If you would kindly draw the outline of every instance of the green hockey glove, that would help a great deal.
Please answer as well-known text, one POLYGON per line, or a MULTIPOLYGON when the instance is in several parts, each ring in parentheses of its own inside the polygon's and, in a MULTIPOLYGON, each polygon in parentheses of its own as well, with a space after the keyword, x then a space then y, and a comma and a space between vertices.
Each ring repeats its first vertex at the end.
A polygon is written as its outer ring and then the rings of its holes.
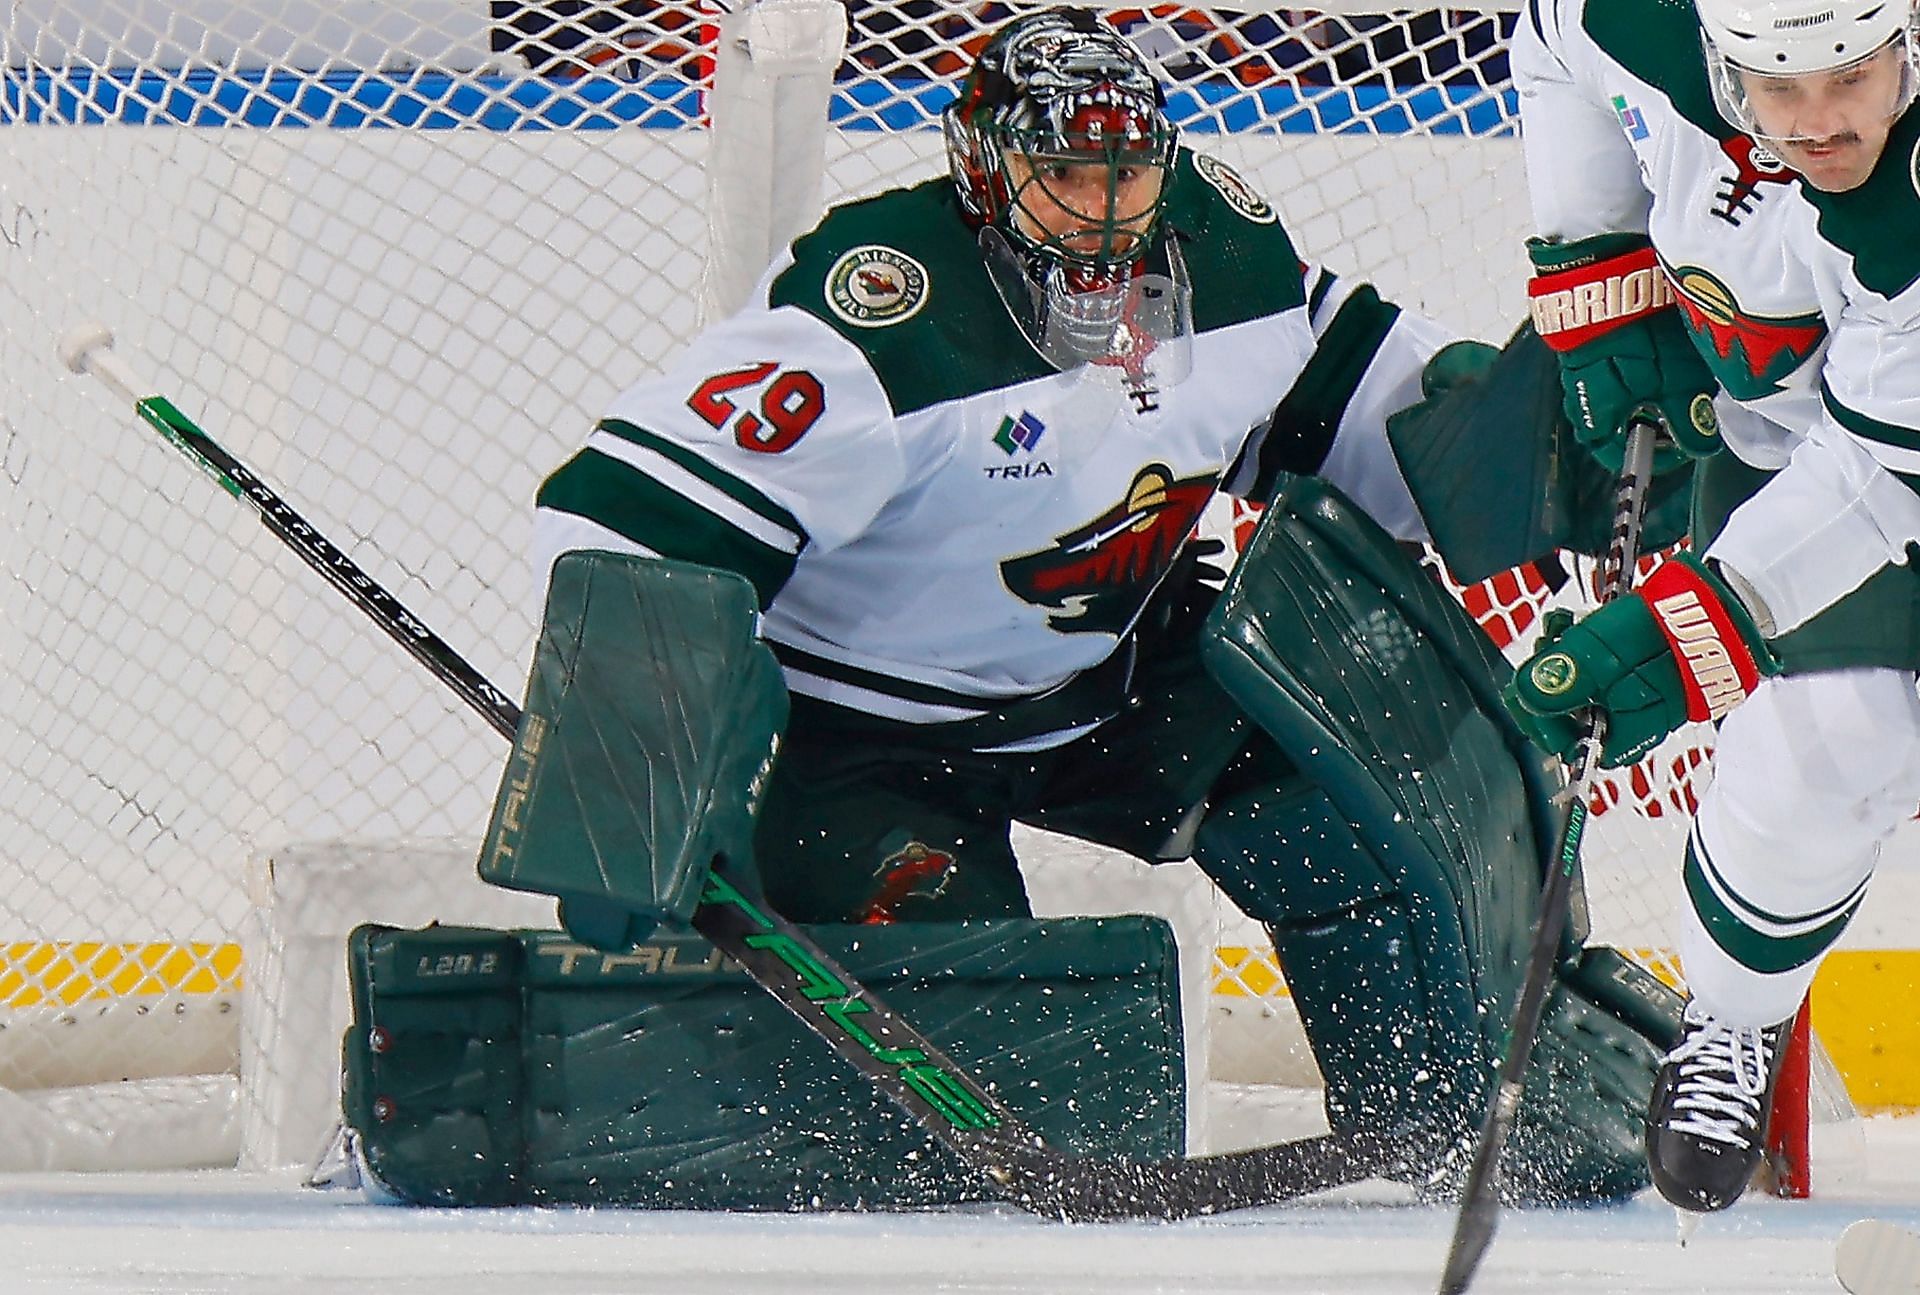
POLYGON ((1674 304, 1673 291, 1648 241, 1643 235, 1614 233, 1560 243, 1531 238, 1526 247, 1537 272, 1529 285, 1530 312, 1537 332, 1559 356, 1566 414, 1578 437, 1610 471, 1620 469, 1628 425, 1651 416, 1664 423, 1668 435, 1656 451, 1656 472, 1717 451, 1722 443, 1712 400, 1718 384, 1691 340, 1674 304))
POLYGON ((1507 708, 1530 739, 1543 748, 1571 760, 1584 727, 1578 713, 1593 705, 1605 709, 1609 722, 1601 762, 1610 768, 1634 762, 1684 722, 1716 720, 1749 695, 1760 679, 1778 673, 1779 666, 1743 603, 1719 577, 1690 554, 1680 553, 1663 563, 1639 588, 1574 622, 1570 612, 1549 613, 1541 646, 1520 667, 1503 692, 1507 708))

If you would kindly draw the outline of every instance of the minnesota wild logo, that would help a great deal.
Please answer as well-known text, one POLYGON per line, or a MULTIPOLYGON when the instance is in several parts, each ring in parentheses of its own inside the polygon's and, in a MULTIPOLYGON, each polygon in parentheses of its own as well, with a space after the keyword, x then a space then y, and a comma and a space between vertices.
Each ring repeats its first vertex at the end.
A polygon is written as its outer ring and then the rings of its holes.
POLYGON ((1248 181, 1229 165, 1208 154, 1196 153, 1193 157, 1193 163, 1198 174, 1221 195, 1234 210, 1250 221, 1260 224, 1270 224, 1277 220, 1277 211, 1248 181))
POLYGON ((1542 657, 1533 665, 1531 673, 1532 682, 1543 696, 1553 697, 1564 694, 1573 687, 1578 677, 1577 663, 1568 653, 1556 652, 1542 657))
POLYGON ((861 328, 876 328, 899 322, 917 313, 928 297, 928 276, 925 266, 908 254, 884 245, 865 245, 848 250, 829 269, 826 286, 826 299, 833 312, 848 323, 861 328))
POLYGON ((1704 269, 1688 266, 1666 266, 1666 270, 1675 291, 1676 303, 1705 358, 1726 391, 1738 400, 1757 399, 1781 390, 1783 381, 1809 359, 1825 339, 1828 329, 1818 310, 1795 316, 1763 317, 1743 310, 1734 292, 1722 281, 1704 269))
POLYGON ((1122 633, 1170 566, 1214 491, 1213 473, 1176 479, 1167 465, 1155 463, 1139 469, 1122 499, 1086 524, 1061 535, 1047 549, 1005 560, 1000 569, 1007 588, 1020 600, 1048 609, 1048 626, 1059 633, 1122 633))

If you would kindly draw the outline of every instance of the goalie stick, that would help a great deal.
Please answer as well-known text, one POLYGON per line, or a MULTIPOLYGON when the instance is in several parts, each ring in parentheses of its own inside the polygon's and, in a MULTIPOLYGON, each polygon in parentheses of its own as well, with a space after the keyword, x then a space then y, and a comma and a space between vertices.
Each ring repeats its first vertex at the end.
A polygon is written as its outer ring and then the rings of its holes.
MULTIPOLYGON (((1588 800, 1607 732, 1606 712, 1596 708, 1587 715, 1587 726, 1563 795, 1571 802, 1548 867, 1525 971, 1509 1031, 1507 1047, 1474 1148, 1439 1289, 1441 1295, 1459 1295, 1468 1288, 1499 1224, 1500 1159, 1519 1108, 1530 1054, 1541 1022, 1578 869, 1581 843, 1589 812, 1588 800)), ((1614 523, 1599 597, 1604 604, 1627 590, 1638 555, 1640 528, 1657 426, 1637 420, 1630 429, 1616 494, 1614 523)))
MULTIPOLYGON (((1080 1156, 1054 1149, 915 1028, 834 962, 801 930, 715 874, 692 918, 691 925, 935 1138, 1015 1205, 1046 1217, 1081 1222, 1135 1218, 1175 1219, 1273 1203, 1379 1174, 1402 1164, 1399 1146, 1359 1133, 1331 1134, 1209 1157, 1146 1162, 1080 1156)), ((249 504, 273 533, 511 742, 519 725, 520 708, 243 465, 163 396, 140 394, 144 385, 112 350, 112 333, 92 323, 70 331, 59 343, 60 356, 72 371, 91 373, 228 492, 249 504)))
POLYGON ((1853 1295, 1917 1295, 1920 1291, 1920 1232, 1886 1220, 1864 1219, 1850 1224, 1840 1238, 1835 1251, 1835 1277, 1842 1287, 1853 1295))

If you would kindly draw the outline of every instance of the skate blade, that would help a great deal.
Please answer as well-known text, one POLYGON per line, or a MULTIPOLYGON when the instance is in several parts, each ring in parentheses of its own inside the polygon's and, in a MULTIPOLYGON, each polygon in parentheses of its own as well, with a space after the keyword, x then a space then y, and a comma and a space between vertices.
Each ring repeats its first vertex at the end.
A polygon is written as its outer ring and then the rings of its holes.
POLYGON ((1835 1259, 1835 1276, 1845 1290, 1855 1295, 1909 1295, 1920 1292, 1920 1234, 1905 1227, 1882 1220, 1860 1220, 1848 1226, 1837 1244, 1835 1259))

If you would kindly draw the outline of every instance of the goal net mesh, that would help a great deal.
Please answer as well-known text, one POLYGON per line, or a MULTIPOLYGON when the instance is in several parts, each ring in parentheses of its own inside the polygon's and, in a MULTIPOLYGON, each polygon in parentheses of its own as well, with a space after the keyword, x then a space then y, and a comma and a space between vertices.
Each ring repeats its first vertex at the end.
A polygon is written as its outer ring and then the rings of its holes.
MULTIPOLYGON (((232 1072, 241 989, 258 970, 242 942, 286 845, 477 836, 505 753, 497 737, 91 379, 64 371, 56 344, 86 320, 113 328, 117 354, 204 427, 413 612, 510 693, 523 681, 538 608, 525 554, 533 493, 618 391, 662 364, 726 298, 711 268, 725 258, 765 265, 765 234, 734 240, 765 205, 757 157, 816 174, 772 231, 804 227, 821 203, 924 177, 942 165, 937 117, 985 34, 1021 8, 934 0, 772 0, 743 13, 677 0, 17 0, 0 23, 0 784, 0 1107, 51 1090, 110 1105, 116 1084, 232 1072), (778 98, 810 73, 827 108, 818 159, 725 143, 752 115, 727 106, 728 58, 746 49, 778 98)), ((1158 64, 1186 142, 1226 159, 1275 202, 1304 253, 1468 334, 1499 341, 1521 316, 1527 214, 1504 45, 1516 15, 1492 10, 1357 11, 1350 2, 1330 9, 1141 7, 1103 11, 1158 64)), ((1676 883, 1673 843, 1701 745, 1691 739, 1604 791, 1588 885, 1598 937, 1659 949, 1676 883)), ((1579 587, 1523 570, 1462 592, 1489 632, 1517 644, 1547 600, 1579 587)), ((1270 998, 1275 987, 1258 940, 1208 899, 1186 935, 1230 950, 1215 963, 1223 991, 1270 998)))

